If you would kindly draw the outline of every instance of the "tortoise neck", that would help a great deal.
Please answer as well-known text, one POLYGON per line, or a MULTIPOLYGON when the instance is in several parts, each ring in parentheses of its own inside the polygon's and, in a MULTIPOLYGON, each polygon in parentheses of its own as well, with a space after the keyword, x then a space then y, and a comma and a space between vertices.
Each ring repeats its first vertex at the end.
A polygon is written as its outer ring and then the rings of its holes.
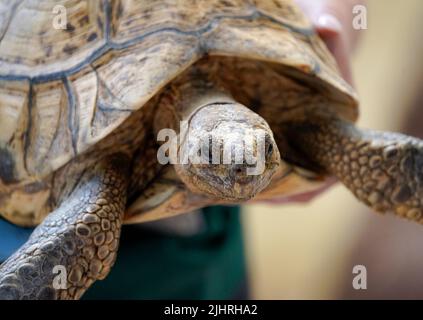
POLYGON ((188 114, 193 114, 198 110, 205 106, 213 104, 221 104, 234 103, 235 101, 231 94, 213 81, 208 74, 194 70, 175 83, 173 86, 172 91, 175 95, 175 104, 174 105, 176 109, 180 114, 182 118, 186 118, 188 114))

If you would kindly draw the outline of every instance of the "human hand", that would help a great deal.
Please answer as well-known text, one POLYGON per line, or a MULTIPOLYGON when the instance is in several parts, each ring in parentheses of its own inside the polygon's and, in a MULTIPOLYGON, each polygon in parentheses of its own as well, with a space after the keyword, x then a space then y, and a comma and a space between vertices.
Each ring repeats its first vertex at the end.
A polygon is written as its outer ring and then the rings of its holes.
MULTIPOLYGON (((319 35, 323 40, 335 58, 339 67, 342 76, 352 85, 353 82, 350 65, 350 56, 356 45, 358 36, 358 32, 352 28, 353 12, 354 5, 364 4, 365 0, 294 0, 301 8, 311 21, 319 35)), ((329 178, 322 187, 314 191, 287 197, 273 199, 264 201, 265 203, 278 204, 296 202, 307 202, 329 188, 336 182, 336 178, 329 178)))
POLYGON ((350 66, 350 55, 354 50, 358 40, 359 31, 353 29, 352 25, 353 15, 353 6, 365 4, 365 0, 294 0, 309 18, 320 36, 336 59, 342 75, 351 85, 353 83, 350 66))

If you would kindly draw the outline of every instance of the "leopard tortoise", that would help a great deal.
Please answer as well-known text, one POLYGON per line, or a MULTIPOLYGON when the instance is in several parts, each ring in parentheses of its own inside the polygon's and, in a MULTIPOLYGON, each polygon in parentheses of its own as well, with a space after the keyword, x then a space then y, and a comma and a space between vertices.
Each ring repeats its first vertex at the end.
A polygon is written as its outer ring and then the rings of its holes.
POLYGON ((288 196, 319 188, 327 176, 335 175, 362 201, 377 211, 394 213, 418 221, 422 220, 423 170, 422 141, 399 134, 357 129, 353 123, 359 114, 356 93, 340 76, 335 61, 300 10, 289 0, 172 0, 16 1, 0 0, 0 212, 4 219, 21 226, 38 226, 27 242, 0 267, 0 299, 79 299, 95 280, 106 278, 115 260, 122 224, 144 222, 182 213, 216 203, 239 203, 249 200, 288 196), (254 164, 229 156, 229 162, 215 162, 214 154, 225 155, 226 140, 231 140, 230 150, 240 148, 245 152, 265 161, 260 174, 250 174, 254 164), (68 282, 61 288, 54 287, 54 266, 65 266, 68 282), (57 4, 65 9, 66 24, 63 29, 54 25, 57 4), (213 156, 201 162, 191 160, 199 153, 203 157, 211 148, 213 156), (176 138, 159 139, 165 130, 176 132, 176 138), (176 139, 178 143, 163 151, 162 146, 176 139), (164 164, 159 161, 159 154, 173 161, 164 164), (183 150, 189 161, 177 159, 183 150), (190 129, 183 131, 181 123, 190 129))

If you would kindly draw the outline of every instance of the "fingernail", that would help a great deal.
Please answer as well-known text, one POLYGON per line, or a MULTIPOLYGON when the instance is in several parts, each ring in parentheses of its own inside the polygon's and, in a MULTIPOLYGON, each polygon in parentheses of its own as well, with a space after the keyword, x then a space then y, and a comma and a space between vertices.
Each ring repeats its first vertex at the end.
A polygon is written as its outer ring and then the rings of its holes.
POLYGON ((336 33, 341 33, 342 31, 342 26, 338 18, 337 18, 333 15, 328 13, 324 13, 319 16, 316 22, 316 26, 318 29, 322 29, 336 33))

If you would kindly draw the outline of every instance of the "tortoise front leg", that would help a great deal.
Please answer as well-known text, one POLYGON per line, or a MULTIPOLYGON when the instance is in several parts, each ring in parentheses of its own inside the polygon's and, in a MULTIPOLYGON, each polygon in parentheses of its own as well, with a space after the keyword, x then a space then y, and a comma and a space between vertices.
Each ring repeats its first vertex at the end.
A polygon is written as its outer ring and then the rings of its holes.
POLYGON ((0 267, 0 299, 78 299, 98 279, 104 279, 109 272, 115 260, 121 229, 123 214, 126 204, 127 176, 126 169, 128 160, 122 155, 107 158, 100 162, 93 168, 86 172, 70 196, 62 201, 61 205, 48 216, 34 231, 29 240, 0 267), (58 276, 63 275, 60 268, 64 268, 66 279, 65 283, 56 280, 58 276))
POLYGON ((393 212, 400 216, 423 223, 423 140, 396 133, 375 131, 357 128, 351 123, 337 119, 331 119, 327 121, 323 120, 314 123, 295 125, 289 131, 290 138, 309 158, 327 171, 335 175, 354 193, 357 198, 373 209, 380 212, 393 212))

